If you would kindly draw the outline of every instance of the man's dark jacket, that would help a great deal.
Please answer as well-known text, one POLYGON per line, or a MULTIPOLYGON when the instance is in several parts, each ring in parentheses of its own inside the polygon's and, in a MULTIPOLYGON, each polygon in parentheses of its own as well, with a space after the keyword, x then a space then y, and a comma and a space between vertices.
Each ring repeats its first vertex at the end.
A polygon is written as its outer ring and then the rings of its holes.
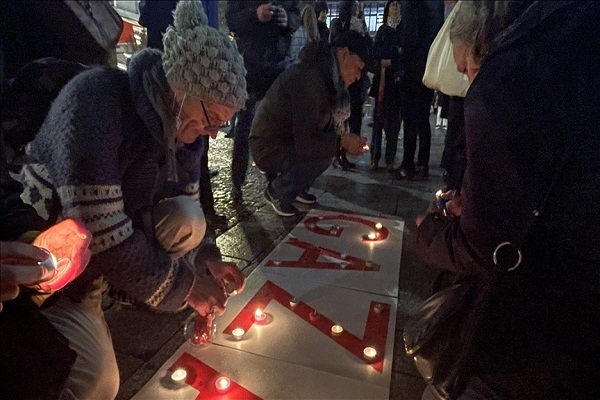
POLYGON ((248 93, 256 94, 259 99, 263 96, 277 77, 285 68, 284 60, 291 41, 291 34, 298 29, 301 24, 301 17, 296 1, 286 0, 275 2, 286 10, 288 20, 288 24, 285 28, 277 26, 275 18, 266 23, 259 22, 256 11, 259 6, 269 2, 258 0, 251 1, 229 1, 226 16, 227 24, 229 28, 236 36, 240 52, 242 53, 247 71, 248 93))
MULTIPOLYGON (((336 134, 334 130, 332 115, 334 108, 332 73, 333 56, 327 44, 322 42, 308 44, 309 48, 320 47, 325 52, 309 61, 305 58, 300 62, 282 73, 272 85, 258 109, 254 118, 249 141, 253 159, 262 171, 271 172, 279 172, 286 159, 298 160, 334 158, 336 147, 336 134)), ((308 52, 304 52, 303 57, 307 56, 308 52)))

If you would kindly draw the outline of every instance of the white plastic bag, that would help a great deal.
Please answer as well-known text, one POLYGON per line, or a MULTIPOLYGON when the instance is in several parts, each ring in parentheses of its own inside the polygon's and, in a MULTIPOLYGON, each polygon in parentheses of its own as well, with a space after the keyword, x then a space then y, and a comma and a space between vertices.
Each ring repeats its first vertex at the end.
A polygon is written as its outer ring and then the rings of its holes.
POLYGON ((436 90, 450 96, 465 97, 470 84, 466 75, 458 72, 456 63, 454 59, 452 44, 450 40, 450 27, 460 6, 461 0, 455 6, 438 33, 429 50, 425 72, 423 78, 423 84, 429 88, 436 90))

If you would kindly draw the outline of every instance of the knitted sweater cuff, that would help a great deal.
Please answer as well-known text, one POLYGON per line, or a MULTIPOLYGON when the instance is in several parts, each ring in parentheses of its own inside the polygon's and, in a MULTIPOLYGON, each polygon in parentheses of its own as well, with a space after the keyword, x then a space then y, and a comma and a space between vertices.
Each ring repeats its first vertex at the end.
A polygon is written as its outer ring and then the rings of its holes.
POLYGON ((183 263, 178 268, 174 286, 164 298, 163 301, 156 306, 157 310, 162 311, 175 312, 180 311, 187 306, 187 299, 191 292, 195 279, 194 273, 183 263))

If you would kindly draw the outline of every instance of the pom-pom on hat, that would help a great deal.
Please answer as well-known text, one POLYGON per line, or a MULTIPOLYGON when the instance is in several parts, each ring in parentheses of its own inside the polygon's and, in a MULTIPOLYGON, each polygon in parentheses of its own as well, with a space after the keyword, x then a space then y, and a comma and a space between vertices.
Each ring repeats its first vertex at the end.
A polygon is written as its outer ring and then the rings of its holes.
POLYGON ((243 108, 248 97, 245 78, 246 72, 243 60, 234 41, 230 40, 229 36, 209 26, 207 17, 200 0, 180 0, 175 8, 173 26, 168 27, 163 37, 164 52, 162 59, 163 67, 168 81, 171 87, 201 100, 226 106, 236 110, 243 108))

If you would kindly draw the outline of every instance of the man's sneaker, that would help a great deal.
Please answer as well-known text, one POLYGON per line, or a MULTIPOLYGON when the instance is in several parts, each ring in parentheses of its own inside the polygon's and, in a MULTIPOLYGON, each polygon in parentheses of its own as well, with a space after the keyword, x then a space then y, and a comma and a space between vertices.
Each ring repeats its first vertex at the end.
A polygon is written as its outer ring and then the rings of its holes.
POLYGON ((296 215, 299 211, 291 204, 286 204, 282 202, 273 195, 270 189, 270 185, 268 185, 264 192, 264 196, 267 202, 271 205, 273 209, 277 214, 281 216, 288 217, 296 215))
POLYGON ((304 190, 298 194, 295 199, 297 202, 305 204, 313 204, 317 201, 316 196, 315 196, 309 193, 305 190, 304 190))

